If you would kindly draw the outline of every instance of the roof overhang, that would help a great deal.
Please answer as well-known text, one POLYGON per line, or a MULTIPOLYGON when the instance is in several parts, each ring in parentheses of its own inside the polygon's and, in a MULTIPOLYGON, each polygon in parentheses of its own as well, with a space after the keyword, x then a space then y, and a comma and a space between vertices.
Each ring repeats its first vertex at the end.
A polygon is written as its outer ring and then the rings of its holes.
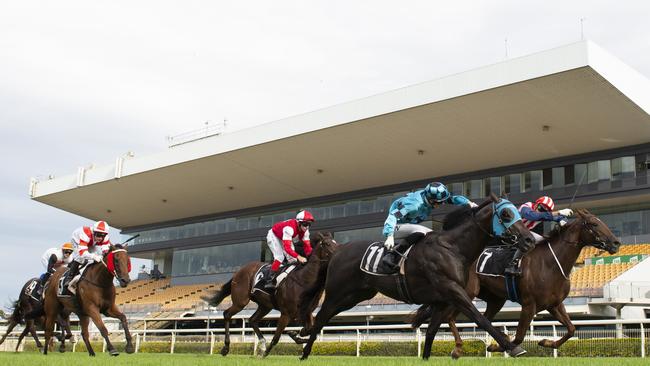
POLYGON ((105 219, 117 227, 130 227, 310 198, 443 176, 646 143, 650 141, 650 81, 590 42, 581 42, 458 74, 254 127, 177 146, 155 155, 122 159, 114 164, 87 169, 82 176, 72 175, 34 183, 31 196, 38 201, 92 219, 105 219))

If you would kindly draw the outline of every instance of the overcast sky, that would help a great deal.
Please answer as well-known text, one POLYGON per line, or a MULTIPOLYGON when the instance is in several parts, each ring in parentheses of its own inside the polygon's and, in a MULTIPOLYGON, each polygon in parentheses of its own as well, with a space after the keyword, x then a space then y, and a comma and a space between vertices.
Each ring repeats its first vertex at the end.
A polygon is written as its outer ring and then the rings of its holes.
POLYGON ((650 1, 539 1, 537 6, 519 1, 236 1, 41 1, 1 1, 0 6, 0 165, 2 172, 0 186, 0 306, 16 296, 25 280, 41 273, 40 256, 48 248, 69 241, 72 230, 91 221, 28 199, 29 178, 74 174, 78 166, 109 163, 129 150, 140 156, 167 149, 166 137, 202 127, 205 121, 217 122, 227 118, 229 130, 239 129, 444 76, 581 40, 581 17, 585 36, 650 78, 650 1))

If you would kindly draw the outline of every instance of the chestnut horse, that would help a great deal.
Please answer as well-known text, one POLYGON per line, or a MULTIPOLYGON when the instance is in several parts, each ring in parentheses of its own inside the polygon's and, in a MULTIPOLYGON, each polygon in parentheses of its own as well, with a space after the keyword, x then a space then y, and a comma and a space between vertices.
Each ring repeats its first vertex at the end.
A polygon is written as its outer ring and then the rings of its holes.
MULTIPOLYGON (((523 271, 518 283, 522 308, 516 333, 513 343, 518 345, 522 343, 533 317, 542 310, 547 310, 550 314, 567 328, 567 333, 557 341, 543 339, 538 344, 543 347, 558 348, 574 335, 575 329, 563 304, 570 291, 569 274, 582 250, 586 246, 591 246, 613 254, 617 252, 620 245, 618 238, 610 231, 606 224, 585 209, 576 210, 577 218, 573 222, 551 232, 548 242, 540 243, 524 257, 521 264, 523 271)), ((476 261, 472 268, 466 289, 470 298, 479 297, 488 303, 484 315, 491 321, 502 308, 507 298, 504 278, 475 274, 476 261)), ((449 325, 456 341, 456 345, 451 357, 458 358, 462 353, 462 341, 455 325, 456 312, 449 318, 449 325)), ((501 352, 500 346, 490 345, 488 351, 501 352)))
MULTIPOLYGON (((133 353, 134 349, 126 317, 115 303, 115 287, 112 281, 117 278, 121 287, 126 287, 130 281, 129 275, 130 267, 130 259, 125 245, 116 244, 110 246, 109 250, 104 254, 103 261, 89 264, 77 286, 77 296, 71 296, 59 297, 59 280, 65 271, 59 270, 50 277, 50 286, 46 289, 44 297, 45 327, 45 340, 47 345, 53 334, 54 324, 58 314, 68 315, 72 312, 76 313, 80 321, 82 337, 90 356, 96 356, 90 344, 88 328, 90 319, 95 323, 105 341, 109 354, 116 357, 119 353, 115 349, 109 338, 107 329, 102 320, 101 314, 119 319, 124 329, 126 340, 126 353, 133 353)), ((43 354, 47 354, 46 347, 43 354)))
MULTIPOLYGON (((224 346, 221 350, 221 354, 225 356, 229 353, 230 339, 230 322, 232 317, 243 309, 251 300, 258 304, 258 308, 250 318, 249 322, 260 342, 260 349, 266 357, 278 342, 285 328, 290 321, 296 321, 305 326, 304 331, 308 330, 313 323, 313 311, 317 306, 323 290, 328 263, 331 256, 339 245, 332 239, 330 233, 312 233, 310 240, 314 248, 306 263, 293 270, 277 287, 274 295, 270 295, 260 291, 252 292, 257 271, 267 263, 259 262, 251 262, 245 265, 234 274, 231 280, 226 283, 213 296, 202 298, 212 306, 217 306, 230 294, 233 304, 223 312, 225 327, 225 335, 224 346), (280 311, 281 315, 277 323, 275 333, 270 345, 266 349, 266 341, 259 328, 259 323, 262 318, 274 308, 280 311)), ((298 342, 297 332, 289 332, 290 336, 298 342)), ((301 336, 307 335, 302 331, 301 336)))

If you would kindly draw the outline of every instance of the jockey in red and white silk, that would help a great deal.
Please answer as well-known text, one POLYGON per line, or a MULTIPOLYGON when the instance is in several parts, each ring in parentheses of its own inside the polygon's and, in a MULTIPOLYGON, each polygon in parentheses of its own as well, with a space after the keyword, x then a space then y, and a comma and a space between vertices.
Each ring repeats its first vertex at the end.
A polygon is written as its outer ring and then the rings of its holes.
POLYGON ((307 211, 300 211, 295 219, 290 219, 274 224, 267 234, 267 242, 274 256, 274 261, 272 265, 273 272, 277 272, 280 266, 285 259, 291 263, 298 261, 303 263, 307 260, 298 254, 295 250, 293 243, 293 239, 297 237, 303 242, 305 255, 309 256, 312 250, 310 240, 309 227, 314 221, 313 215, 307 211))
POLYGON ((109 225, 104 221, 98 221, 92 227, 84 226, 77 229, 72 233, 72 242, 75 248, 75 257, 73 262, 69 265, 69 269, 65 276, 64 282, 69 282, 68 289, 72 294, 76 293, 76 284, 79 280, 79 268, 88 261, 100 262, 103 261, 103 255, 110 250, 109 225))

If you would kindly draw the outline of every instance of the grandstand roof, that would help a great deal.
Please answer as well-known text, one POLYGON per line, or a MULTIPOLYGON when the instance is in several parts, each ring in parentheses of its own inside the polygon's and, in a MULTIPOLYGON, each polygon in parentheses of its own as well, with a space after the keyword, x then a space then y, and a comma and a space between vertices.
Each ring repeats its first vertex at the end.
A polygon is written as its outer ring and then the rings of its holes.
POLYGON ((92 219, 106 218, 113 226, 123 228, 266 205, 485 169, 650 142, 650 81, 590 42, 580 42, 499 63, 246 129, 177 146, 155 155, 122 159, 115 164, 95 167, 84 172, 35 183, 30 191, 34 200, 92 219))

